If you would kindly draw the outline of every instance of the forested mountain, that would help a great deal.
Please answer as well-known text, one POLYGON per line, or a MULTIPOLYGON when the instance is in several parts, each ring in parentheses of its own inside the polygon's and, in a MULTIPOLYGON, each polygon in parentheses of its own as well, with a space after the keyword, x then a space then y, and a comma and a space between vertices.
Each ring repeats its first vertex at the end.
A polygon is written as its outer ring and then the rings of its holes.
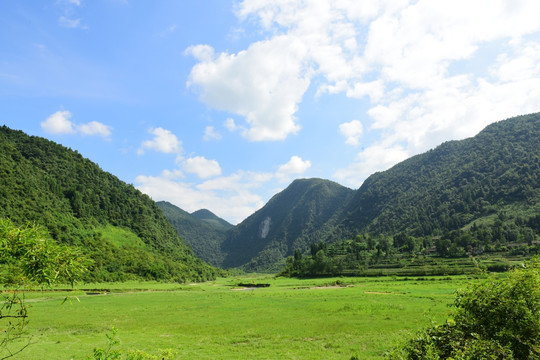
POLYGON ((351 234, 362 232, 393 234, 403 231, 415 236, 429 235, 460 228, 479 219, 512 207, 514 213, 517 207, 525 212, 538 211, 540 204, 540 113, 510 119, 490 125, 473 138, 445 143, 426 153, 415 156, 398 164, 386 171, 374 174, 365 181, 346 208, 339 224, 351 234))
POLYGON ((213 228, 221 230, 226 231, 234 227, 234 226, 225 220, 217 216, 209 210, 205 209, 200 209, 190 214, 194 217, 201 220, 206 223, 212 226, 213 228))
POLYGON ((205 209, 199 210, 191 214, 170 203, 161 201, 156 204, 162 211, 165 216, 175 228, 182 239, 187 243, 191 245, 197 256, 215 266, 221 266, 223 261, 224 256, 220 247, 226 236, 226 231, 234 226, 205 209))
MULTIPOLYGON (((274 264, 283 260, 283 256, 292 255, 295 249, 305 254, 311 251, 314 257, 313 244, 338 242, 349 239, 360 239, 359 248, 385 255, 395 251, 417 251, 438 245, 442 256, 449 253, 462 254, 474 248, 506 248, 507 243, 518 241, 534 241, 540 231, 540 113, 512 118, 490 125, 476 136, 465 140, 447 142, 434 149, 406 160, 383 172, 376 173, 369 177, 358 190, 353 191, 323 180, 299 180, 276 196, 264 207, 236 227, 223 244, 223 251, 227 253, 224 266, 242 266, 249 270, 275 269, 274 264), (438 239, 438 244, 433 243, 432 238, 438 239)), ((349 243, 339 246, 350 250, 357 256, 357 246, 349 243)))
POLYGON ((284 190, 276 195, 262 208, 231 230, 222 246, 222 250, 226 255, 223 263, 224 267, 234 267, 244 265, 245 270, 276 269, 278 263, 297 248, 304 248, 324 237, 324 226, 327 222, 353 195, 354 191, 329 180, 317 179, 300 179, 295 181, 284 190))
POLYGON ((87 280, 121 280, 129 278, 191 280, 202 280, 215 277, 218 271, 196 257, 193 252, 182 240, 153 201, 147 196, 109 173, 102 171, 97 165, 76 152, 43 138, 30 136, 3 126, 0 131, 0 218, 8 218, 20 226, 30 221, 45 226, 53 238, 63 243, 81 248, 94 261, 87 280))

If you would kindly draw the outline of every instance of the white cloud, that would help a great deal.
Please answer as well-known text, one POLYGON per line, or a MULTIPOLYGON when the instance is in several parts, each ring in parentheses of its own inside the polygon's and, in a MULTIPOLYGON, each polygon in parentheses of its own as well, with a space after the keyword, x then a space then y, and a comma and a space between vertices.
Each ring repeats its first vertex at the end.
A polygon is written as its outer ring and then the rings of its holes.
POLYGON ((213 61, 214 59, 214 50, 211 46, 207 45, 196 45, 187 48, 184 53, 186 55, 190 55, 192 56, 199 61, 204 62, 209 61, 213 61))
POLYGON ((170 131, 160 127, 156 128, 149 129, 149 133, 154 135, 154 139, 150 140, 143 141, 139 149, 138 153, 143 154, 145 149, 149 149, 164 153, 172 153, 179 154, 182 150, 182 146, 181 141, 170 131))
POLYGON ((222 170, 219 164, 216 160, 209 160, 204 157, 200 156, 190 158, 186 159, 183 163, 183 169, 187 172, 196 174, 200 178, 204 179, 216 176, 221 175, 222 170))
POLYGON ((292 156, 287 163, 280 166, 279 167, 276 173, 276 177, 281 181, 279 182, 285 182, 290 181, 291 177, 301 175, 311 167, 311 162, 308 160, 303 160, 298 156, 292 156))
POLYGON ((339 170, 334 174, 334 178, 352 188, 359 187, 368 176, 383 169, 387 169, 401 161, 405 160, 409 155, 406 150, 399 146, 386 146, 381 144, 377 144, 367 148, 358 154, 354 162, 350 164, 348 168, 339 170))
POLYGON ((71 121, 72 115, 70 111, 64 110, 60 110, 51 115, 44 121, 40 123, 41 126, 44 131, 50 134, 78 134, 92 136, 97 135, 106 138, 111 137, 111 127, 96 121, 94 121, 84 124, 77 124, 71 121))
POLYGON ((345 123, 340 124, 339 127, 340 132, 346 137, 346 143, 357 147, 360 143, 360 138, 363 133, 363 128, 362 123, 358 120, 353 120, 353 121, 345 123))
POLYGON ((58 111, 51 115, 44 121, 40 124, 43 130, 48 133, 53 134, 71 134, 75 133, 73 124, 70 119, 72 115, 69 111, 65 110, 61 111, 58 111))
POLYGON ((211 179, 197 185, 190 183, 177 181, 165 176, 156 177, 140 175, 135 179, 136 187, 157 201, 164 200, 171 202, 186 211, 191 212, 204 208, 208 209, 233 224, 237 224, 264 205, 264 199, 255 192, 273 177, 269 174, 239 171, 236 173, 228 176, 211 179))
MULTIPOLYGON (((197 90, 203 102, 217 109, 224 110, 244 117, 248 126, 243 132, 243 136, 252 141, 273 140, 281 140, 299 131, 300 127, 296 122, 295 114, 299 103, 310 82, 302 63, 307 49, 300 40, 284 36, 277 36, 270 40, 257 42, 251 45, 248 50, 233 54, 222 53, 214 59, 208 59, 205 55, 210 52, 206 47, 204 53, 199 49, 196 53, 200 62, 193 67, 189 77, 188 86, 197 90)), ((191 53, 196 54, 192 48, 191 53)))
MULTIPOLYGON (((288 48, 282 44, 302 44, 301 50, 284 60, 291 63, 289 77, 303 80, 307 84, 317 84, 316 95, 341 94, 366 101, 369 109, 362 133, 377 131, 383 137, 360 154, 380 154, 375 149, 386 149, 401 159, 404 154, 413 155, 426 150, 446 140, 472 136, 491 122, 515 115, 538 111, 540 102, 540 23, 537 19, 540 13, 540 2, 533 0, 510 2, 504 0, 454 1, 407 0, 393 1, 365 0, 343 0, 328 2, 313 0, 243 0, 237 6, 237 17, 257 23, 267 37, 237 54, 220 54, 205 62, 210 67, 204 72, 209 79, 222 77, 231 86, 235 85, 233 77, 222 64, 224 57, 231 62, 242 62, 242 67, 257 69, 259 64, 258 48, 277 54, 288 48)), ((281 130, 281 138, 297 131, 285 131, 286 118, 296 124, 294 115, 308 86, 296 88, 289 101, 275 104, 288 105, 289 112, 277 113, 278 105, 255 114, 258 119, 272 113, 273 128, 281 130)), ((244 101, 253 104, 258 102, 230 91, 238 103, 236 107, 221 106, 211 97, 205 97, 206 92, 214 90, 212 81, 201 82, 195 75, 192 80, 202 91, 201 99, 209 105, 246 117, 249 135, 260 129, 257 122, 249 121, 247 112, 238 111, 244 101)), ((368 161, 359 155, 358 161, 336 174, 349 174, 351 182, 363 181, 367 173, 357 165, 368 161)), ((359 134, 348 136, 353 129, 340 128, 350 145, 359 143, 359 134)), ((383 170, 393 161, 366 164, 370 170, 383 170)), ((243 90, 256 88, 257 84, 242 82, 243 90)), ((199 69, 200 62, 191 70, 194 76, 199 69)), ((280 88, 286 88, 286 82, 278 82, 280 88)), ((267 95, 273 98, 274 92, 268 91, 267 95)), ((250 140, 260 139, 251 135, 250 140)))
POLYGON ((166 169, 162 171, 161 177, 168 180, 174 180, 186 178, 182 171, 177 169, 172 171, 166 169))
POLYGON ((206 126, 205 128, 205 132, 203 138, 206 141, 217 140, 221 139, 222 135, 218 133, 213 126, 206 126))
POLYGON ((81 20, 79 19, 71 19, 65 16, 60 16, 58 21, 61 26, 68 28, 77 28, 81 26, 81 20))
POLYGON ((228 130, 232 132, 238 129, 238 127, 235 123, 234 119, 230 118, 227 118, 224 123, 224 125, 228 130))
POLYGON ((77 127, 79 132, 84 135, 98 135, 104 137, 109 137, 111 134, 111 130, 110 126, 108 126, 96 121, 93 121, 86 124, 82 124, 77 127))

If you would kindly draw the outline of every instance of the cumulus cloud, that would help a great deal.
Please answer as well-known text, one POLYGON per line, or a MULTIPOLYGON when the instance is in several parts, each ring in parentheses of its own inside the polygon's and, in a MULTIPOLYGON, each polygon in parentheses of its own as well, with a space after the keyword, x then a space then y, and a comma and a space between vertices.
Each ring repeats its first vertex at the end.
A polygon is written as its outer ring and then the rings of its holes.
POLYGON ((71 134, 75 133, 74 127, 71 121, 72 114, 66 110, 58 111, 47 117, 47 119, 40 124, 43 130, 51 134, 71 134))
POLYGON ((149 130, 150 134, 154 135, 154 139, 150 140, 143 141, 138 151, 139 154, 143 154, 145 149, 149 149, 160 152, 165 153, 173 153, 177 154, 181 153, 182 149, 182 142, 170 131, 159 127, 157 128, 153 128, 149 130))
POLYGON ((235 122, 234 119, 230 118, 227 118, 224 123, 224 125, 228 130, 232 132, 238 129, 238 127, 235 122))
POLYGON ((389 168, 397 163, 406 159, 409 155, 405 149, 398 145, 390 146, 381 144, 377 144, 367 148, 358 154, 355 162, 351 163, 348 168, 338 170, 334 175, 335 178, 346 185, 354 188, 361 185, 365 178, 379 170, 389 168))
POLYGON ((340 132, 346 137, 346 143, 357 147, 360 143, 360 138, 363 133, 363 128, 362 123, 358 120, 353 120, 353 121, 345 123, 340 124, 339 127, 340 132))
POLYGON ((166 176, 138 176, 135 180, 136 187, 141 191, 147 194, 157 201, 166 200, 189 212, 195 211, 204 208, 209 209, 217 215, 224 218, 233 224, 237 224, 264 205, 264 199, 255 192, 274 176, 270 174, 239 171, 231 175, 214 178, 198 184, 179 181, 166 176))
POLYGON ((202 156, 197 156, 186 159, 183 163, 183 169, 187 172, 191 173, 196 174, 199 178, 204 179, 216 176, 221 175, 222 170, 219 164, 216 160, 209 160, 202 156))
POLYGON ((50 134, 78 134, 92 136, 96 135, 105 138, 109 138, 111 135, 111 127, 99 122, 94 121, 84 124, 77 124, 71 121, 72 115, 70 111, 64 110, 60 110, 51 115, 44 121, 40 123, 41 126, 44 131, 50 134))
POLYGON ((248 127, 243 131, 243 136, 252 141, 273 140, 281 140, 299 131, 300 127, 296 122, 295 114, 303 95, 310 83, 309 77, 302 65, 307 49, 301 41, 287 36, 278 36, 266 41, 255 42, 247 50, 234 54, 222 53, 215 57, 210 57, 211 52, 208 47, 192 49, 191 53, 195 55, 200 62, 192 68, 187 85, 198 91, 201 101, 217 109, 227 111, 244 117, 248 127))
POLYGON ((168 201, 187 211, 191 212, 204 208, 208 209, 236 225, 264 205, 266 200, 277 191, 274 185, 276 180, 280 182, 290 181, 292 177, 303 174, 311 165, 310 161, 304 160, 297 156, 292 156, 288 162, 280 166, 275 173, 246 171, 240 170, 228 175, 221 175, 222 171, 217 161, 205 159, 202 155, 184 160, 179 164, 182 170, 164 171, 158 176, 139 175, 135 180, 136 187, 157 201, 164 200, 168 201), (184 171, 198 176, 202 181, 187 181, 184 171), (268 198, 262 197, 265 192, 268 198))
POLYGON ((213 61, 214 55, 214 50, 211 46, 207 45, 194 45, 196 46, 191 46, 186 49, 184 53, 186 55, 190 55, 192 56, 199 61, 203 62, 206 61, 213 61))
POLYGON ((78 130, 81 134, 86 135, 98 135, 106 138, 110 136, 111 134, 111 128, 108 126, 96 121, 93 121, 86 124, 82 124, 78 126, 78 130))
POLYGON ((279 182, 285 182, 290 181, 291 177, 301 175, 311 167, 311 162, 308 160, 304 160, 298 156, 292 156, 287 163, 280 166, 279 167, 276 173, 276 177, 281 181, 279 182))
POLYGON ((203 138, 206 141, 217 140, 221 139, 222 135, 217 132, 213 126, 206 126, 205 131, 203 138))

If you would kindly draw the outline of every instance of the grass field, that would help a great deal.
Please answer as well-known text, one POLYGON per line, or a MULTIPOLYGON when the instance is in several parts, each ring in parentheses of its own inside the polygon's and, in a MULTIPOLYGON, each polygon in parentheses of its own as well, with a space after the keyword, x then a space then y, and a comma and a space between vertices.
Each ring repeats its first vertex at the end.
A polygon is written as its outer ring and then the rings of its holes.
POLYGON ((60 304, 66 293, 61 292, 28 293, 27 298, 31 302, 29 332, 33 337, 33 344, 15 359, 83 359, 92 354, 92 348, 106 345, 105 333, 110 333, 112 327, 117 327, 122 349, 140 349, 155 354, 158 349, 172 348, 178 352, 178 359, 348 359, 355 354, 361 359, 380 359, 385 352, 416 331, 432 322, 443 322, 449 311, 448 305, 453 301, 455 290, 473 281, 464 277, 440 278, 340 278, 303 280, 260 276, 258 277, 222 278, 208 283, 187 285, 156 283, 134 283, 88 284, 80 287, 82 291, 77 292, 80 302, 60 304), (237 283, 269 283, 269 287, 253 289, 238 288, 237 283))

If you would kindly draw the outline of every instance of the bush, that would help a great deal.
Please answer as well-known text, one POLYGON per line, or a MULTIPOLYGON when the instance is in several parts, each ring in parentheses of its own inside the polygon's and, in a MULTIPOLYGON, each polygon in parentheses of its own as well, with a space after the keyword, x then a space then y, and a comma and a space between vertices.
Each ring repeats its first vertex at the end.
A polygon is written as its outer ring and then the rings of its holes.
POLYGON ((489 278, 458 293, 454 303, 453 319, 444 324, 423 331, 400 348, 387 355, 387 359, 491 359, 495 360, 518 359, 523 360, 540 358, 540 263, 536 260, 523 268, 511 271, 508 277, 504 279, 489 278))

